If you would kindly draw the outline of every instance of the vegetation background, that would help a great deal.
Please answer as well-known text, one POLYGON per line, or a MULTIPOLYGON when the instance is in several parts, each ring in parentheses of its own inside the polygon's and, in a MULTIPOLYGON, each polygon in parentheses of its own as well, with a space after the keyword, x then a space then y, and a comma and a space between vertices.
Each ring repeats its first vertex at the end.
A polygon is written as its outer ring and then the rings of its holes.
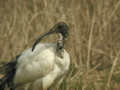
MULTIPOLYGON (((53 87, 53 90, 110 90, 120 90, 120 0, 0 0, 0 60, 1 64, 6 63, 13 59, 17 55, 21 53, 24 49, 32 47, 34 42, 42 33, 46 32, 55 24, 60 21, 64 21, 69 25, 70 29, 70 35, 66 47, 67 51, 70 53, 71 59, 71 65, 69 73, 63 82, 60 86, 53 87)), ((55 40, 54 36, 50 36, 50 38, 46 38, 43 42, 54 42, 55 40)))

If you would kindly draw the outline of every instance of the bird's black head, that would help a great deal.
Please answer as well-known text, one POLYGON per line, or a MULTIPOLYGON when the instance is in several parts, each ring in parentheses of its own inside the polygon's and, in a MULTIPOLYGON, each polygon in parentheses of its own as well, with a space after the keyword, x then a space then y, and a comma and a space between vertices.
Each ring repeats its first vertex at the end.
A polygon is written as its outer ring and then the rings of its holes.
POLYGON ((40 41, 40 39, 41 41, 43 37, 44 39, 44 37, 49 35, 53 33, 56 33, 61 34, 64 40, 68 37, 69 33, 68 34, 69 28, 67 24, 63 22, 60 22, 56 24, 50 29, 50 31, 40 36, 36 41, 33 46, 32 51, 33 51, 35 47, 40 41))
POLYGON ((54 26, 53 27, 50 31, 57 32, 55 33, 60 33, 62 35, 64 39, 68 37, 69 33, 68 34, 69 28, 67 24, 63 22, 60 22, 58 23, 54 26))

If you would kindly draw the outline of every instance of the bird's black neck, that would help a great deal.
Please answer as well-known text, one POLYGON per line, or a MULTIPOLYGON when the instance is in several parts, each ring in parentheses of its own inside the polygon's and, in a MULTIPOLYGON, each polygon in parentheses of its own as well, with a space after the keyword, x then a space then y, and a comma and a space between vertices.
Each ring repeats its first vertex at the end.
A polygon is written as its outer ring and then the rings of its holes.
POLYGON ((60 34, 58 35, 60 36, 59 40, 57 40, 56 52, 58 57, 63 58, 62 51, 63 53, 64 45, 64 39, 62 35, 60 34))
POLYGON ((62 50, 64 47, 64 38, 62 34, 59 34, 59 40, 57 40, 57 51, 62 50))

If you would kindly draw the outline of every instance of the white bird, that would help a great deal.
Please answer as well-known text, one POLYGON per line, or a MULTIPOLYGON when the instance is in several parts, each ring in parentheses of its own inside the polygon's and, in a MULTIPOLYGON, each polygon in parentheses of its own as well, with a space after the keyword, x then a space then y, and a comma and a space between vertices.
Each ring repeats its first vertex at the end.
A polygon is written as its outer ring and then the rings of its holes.
POLYGON ((30 89, 35 90, 45 90, 49 89, 50 86, 56 82, 56 81, 61 79, 61 81, 69 69, 70 63, 70 57, 68 53, 64 48, 64 44, 68 36, 68 29, 69 31, 68 25, 63 22, 59 22, 52 28, 51 28, 49 32, 43 35, 34 43, 33 47, 28 49, 24 51, 13 60, 7 64, 3 65, 4 66, 0 68, 0 74, 4 74, 4 75, 0 80, 0 90, 4 90, 7 86, 8 88, 9 86, 10 90, 15 90, 16 88, 21 86, 27 84, 31 83, 30 89), (52 34, 53 33, 57 33, 60 37, 60 39, 55 43, 39 43, 42 38, 48 35, 52 34))

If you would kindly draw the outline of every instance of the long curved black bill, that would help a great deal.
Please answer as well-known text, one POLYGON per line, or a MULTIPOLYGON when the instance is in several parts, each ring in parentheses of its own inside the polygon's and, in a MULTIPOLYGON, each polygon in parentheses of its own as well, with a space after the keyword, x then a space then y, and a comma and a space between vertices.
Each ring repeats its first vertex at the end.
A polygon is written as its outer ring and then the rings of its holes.
POLYGON ((32 50, 33 51, 38 43, 43 39, 41 38, 45 38, 44 37, 49 35, 55 32, 54 28, 53 30, 52 28, 50 31, 44 34, 37 39, 33 45, 32 50))

